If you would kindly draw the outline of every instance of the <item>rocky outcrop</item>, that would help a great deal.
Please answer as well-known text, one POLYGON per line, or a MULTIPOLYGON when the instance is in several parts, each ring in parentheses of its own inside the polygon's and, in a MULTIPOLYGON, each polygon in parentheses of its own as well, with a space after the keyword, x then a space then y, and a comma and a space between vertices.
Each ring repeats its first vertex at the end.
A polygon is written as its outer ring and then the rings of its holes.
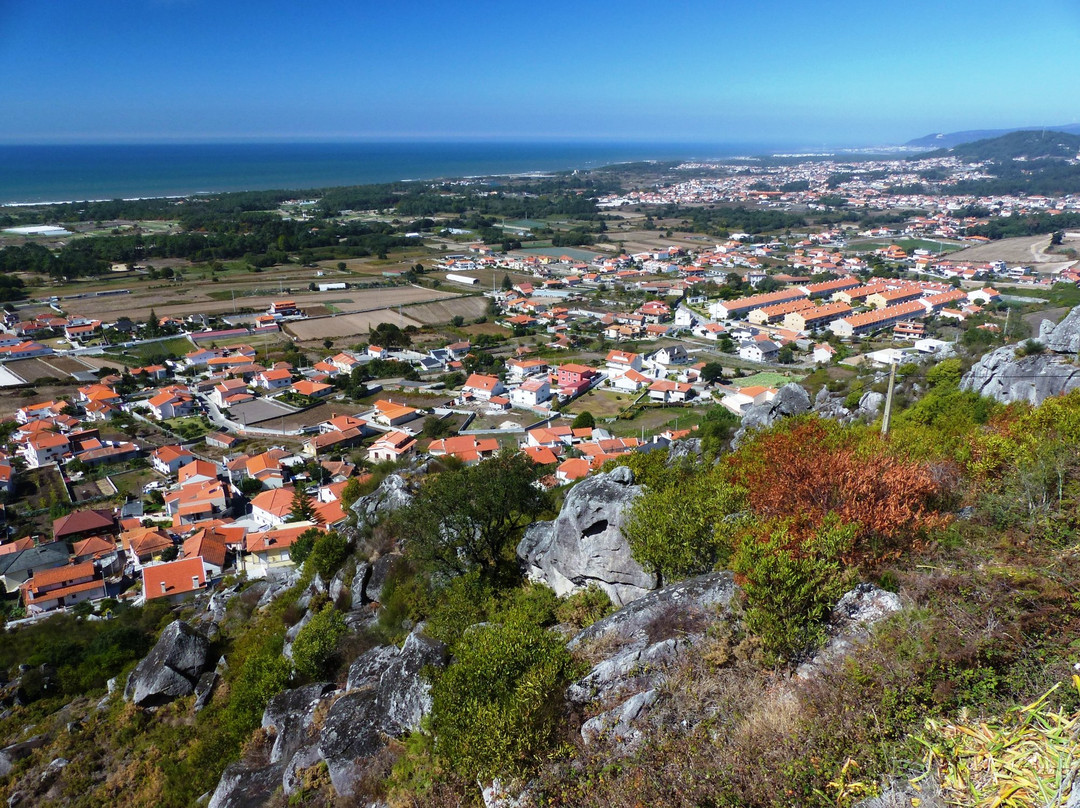
POLYGON ((283 763, 278 763, 256 769, 245 768, 243 764, 238 763, 227 766, 208 804, 208 808, 259 808, 269 803, 272 796, 282 785, 282 778, 285 767, 283 763))
POLYGON ((357 527, 362 528, 372 525, 385 515, 400 509, 410 504, 414 500, 408 481, 399 474, 393 474, 386 477, 378 487, 371 494, 361 497, 354 502, 351 509, 357 518, 357 527))
POLYGON ((1080 365, 1073 364, 1077 354, 1063 354, 1050 351, 1024 356, 1016 356, 1017 346, 1007 345, 983 356, 964 376, 961 382, 961 389, 972 391, 1004 403, 1025 402, 1037 405, 1049 397, 1068 392, 1080 386, 1080 365))
POLYGON ((315 712, 320 703, 335 690, 334 684, 327 682, 319 682, 279 693, 270 700, 265 708, 261 724, 264 729, 271 729, 274 733, 274 740, 270 753, 270 763, 276 763, 290 759, 302 747, 311 743, 308 734, 313 724, 315 712))
POLYGON ((426 667, 443 668, 448 662, 447 648, 442 643, 422 636, 422 625, 408 637, 402 647, 380 646, 363 653, 350 667, 345 693, 339 692, 331 682, 317 683, 286 691, 272 698, 264 711, 262 726, 272 738, 271 748, 262 765, 250 768, 242 764, 228 769, 213 797, 224 807, 262 803, 242 801, 265 793, 267 778, 277 777, 277 784, 287 796, 300 788, 304 770, 325 761, 333 789, 341 796, 351 797, 368 758, 384 747, 389 738, 399 737, 419 728, 423 718, 431 709, 430 685, 421 673, 426 667), (249 773, 253 783, 248 785, 245 772, 249 773))
POLYGON ((790 383, 779 389, 772 401, 750 406, 743 415, 740 429, 735 433, 732 444, 736 448, 748 434, 755 430, 767 428, 781 419, 808 413, 811 409, 810 397, 806 390, 796 383, 790 383))
POLYGON ((898 595, 881 589, 871 584, 863 583, 846 593, 832 610, 829 621, 827 642, 812 658, 798 667, 796 674, 799 678, 809 678, 832 662, 842 658, 850 652, 853 646, 865 640, 872 625, 901 609, 901 603, 898 595))
POLYGON ((45 737, 39 735, 18 743, 0 749, 0 778, 9 775, 17 762, 27 757, 35 750, 45 745, 47 741, 45 737))
POLYGON ((1048 397, 1068 392, 1080 386, 1080 365, 1075 363, 1080 353, 1080 306, 1073 308, 1057 326, 1047 320, 1042 321, 1037 342, 1043 346, 1044 351, 1017 357, 1017 349, 1024 345, 1007 345, 985 355, 966 373, 961 382, 961 389, 973 391, 1004 403, 1025 402, 1037 405, 1048 397))
POLYGON ((588 652, 591 647, 610 648, 585 676, 568 686, 566 700, 579 705, 598 703, 608 708, 582 725, 581 736, 586 744, 605 737, 615 742, 615 748, 627 751, 633 748, 643 736, 641 725, 649 710, 659 698, 659 688, 671 667, 693 648, 711 623, 729 618, 728 606, 735 592, 732 573, 720 572, 698 577, 652 592, 582 631, 569 642, 568 647, 588 652))
POLYGON ((561 597, 594 583, 605 591, 616 606, 622 606, 641 597, 654 588, 657 581, 634 560, 622 529, 629 507, 642 492, 642 488, 634 484, 633 473, 627 467, 618 467, 612 471, 587 478, 571 489, 558 516, 554 521, 535 523, 528 528, 516 550, 530 579, 548 585, 561 597))
POLYGON ((209 640, 185 622, 177 620, 167 626, 151 652, 138 664, 129 677, 123 697, 141 707, 154 707, 193 693, 201 675, 207 668, 209 640))

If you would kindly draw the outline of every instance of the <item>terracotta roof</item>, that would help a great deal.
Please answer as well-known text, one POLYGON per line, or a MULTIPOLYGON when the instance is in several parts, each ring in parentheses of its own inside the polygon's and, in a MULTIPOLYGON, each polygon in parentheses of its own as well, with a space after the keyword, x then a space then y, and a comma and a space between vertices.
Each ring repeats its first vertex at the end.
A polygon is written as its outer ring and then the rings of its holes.
POLYGON ((80 578, 95 575, 93 560, 39 571, 30 579, 32 589, 39 589, 54 584, 62 583, 80 578))
POLYGON ((251 553, 264 552, 273 549, 288 548, 303 533, 312 528, 325 532, 322 527, 310 522, 303 522, 255 533, 249 533, 245 539, 246 550, 251 553))
POLYGON ((111 531, 116 529, 115 519, 111 514, 107 515, 95 510, 79 510, 53 521, 52 527, 54 539, 60 539, 66 536, 91 531, 111 531))
POLYGON ((143 571, 143 591, 147 601, 163 597, 197 591, 205 588, 206 580, 202 559, 195 557, 144 567, 143 571))

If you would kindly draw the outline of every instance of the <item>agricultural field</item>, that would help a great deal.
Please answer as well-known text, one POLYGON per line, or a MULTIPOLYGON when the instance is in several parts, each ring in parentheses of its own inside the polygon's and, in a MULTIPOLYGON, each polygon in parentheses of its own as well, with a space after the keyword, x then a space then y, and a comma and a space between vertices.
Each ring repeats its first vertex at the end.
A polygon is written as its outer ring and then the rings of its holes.
MULTIPOLYGON (((1050 245, 1050 235, 1040 235, 1001 239, 970 247, 955 253, 951 257, 957 260, 977 262, 1002 261, 1011 264, 1039 265, 1040 271, 1059 271, 1060 267, 1070 265, 1075 262, 1065 257, 1047 252, 1050 245)), ((1064 246, 1073 247, 1080 245, 1080 234, 1067 233, 1064 246)))
POLYGON ((36 358, 17 360, 6 363, 7 368, 27 382, 32 384, 45 380, 64 380, 70 378, 70 372, 62 370, 47 362, 45 356, 36 358))
POLYGON ((732 380, 732 384, 737 387, 742 388, 751 386, 780 387, 790 382, 798 382, 802 377, 798 375, 787 375, 782 373, 769 371, 763 371, 749 376, 732 380))

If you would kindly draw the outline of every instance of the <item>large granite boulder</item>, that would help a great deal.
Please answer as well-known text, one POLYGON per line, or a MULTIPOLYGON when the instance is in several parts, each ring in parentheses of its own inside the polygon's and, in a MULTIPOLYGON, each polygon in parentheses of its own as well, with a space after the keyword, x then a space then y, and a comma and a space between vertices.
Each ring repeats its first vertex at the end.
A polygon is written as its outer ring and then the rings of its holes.
POLYGON ((276 763, 287 760, 291 757, 311 740, 308 736, 314 720, 316 709, 336 688, 329 682, 319 682, 279 693, 271 698, 264 711, 261 725, 265 729, 272 728, 274 732, 274 740, 270 755, 270 763, 276 763))
POLYGON ((797 383, 790 383, 779 389, 772 401, 751 406, 743 413, 741 426, 734 436, 731 444, 736 448, 748 434, 755 430, 767 428, 781 419, 811 412, 811 402, 808 392, 797 383))
POLYGON ((329 777, 337 794, 343 797, 352 797, 356 783, 362 772, 363 760, 381 749, 385 742, 378 731, 379 716, 376 701, 377 691, 373 688, 348 693, 335 701, 328 714, 318 741, 319 756, 327 763, 329 777))
POLYGON ((7 777, 11 772, 17 762, 27 757, 35 750, 45 745, 48 740, 42 734, 21 742, 9 745, 0 750, 0 777, 7 777))
POLYGON ((208 808, 261 808, 269 803, 275 792, 281 788, 285 764, 280 762, 256 769, 249 769, 241 763, 236 763, 227 767, 209 801, 208 808))
POLYGON ((647 573, 633 557, 621 530, 630 506, 642 492, 641 486, 635 485, 632 472, 627 467, 618 467, 612 471, 587 478, 571 489, 558 516, 554 521, 535 523, 528 528, 516 550, 530 579, 548 585, 561 597, 594 583, 605 591, 616 606, 622 606, 644 595, 656 586, 655 576, 647 573))
POLYGON ((391 474, 385 478, 379 486, 372 493, 357 499, 350 508, 357 517, 357 525, 361 528, 372 525, 381 517, 409 505, 414 498, 407 480, 399 474, 391 474))
MULTIPOLYGON (((960 387, 987 396, 1004 403, 1025 402, 1037 405, 1049 397, 1068 392, 1080 386, 1080 365, 1073 364, 1076 353, 1056 353, 1051 350, 1024 356, 1017 356, 1017 346, 1007 345, 985 355, 964 375, 960 387)), ((1075 340, 1069 339, 1054 340, 1054 345, 1070 344, 1075 340)))
POLYGON ((210 644, 206 637, 185 622, 177 620, 167 626, 153 649, 136 667, 130 675, 124 695, 125 699, 143 707, 159 706, 194 692, 200 676, 207 668, 207 660, 210 644))
POLYGON ((675 614, 687 620, 697 615, 710 616, 726 610, 735 592, 735 587, 732 573, 724 571, 704 575, 673 584, 648 594, 586 628, 569 641, 568 646, 571 650, 585 643, 595 641, 614 633, 626 638, 658 639, 657 628, 663 619, 675 614))
POLYGON ((1060 323, 1054 325, 1048 320, 1043 320, 1040 325, 1038 338, 1051 352, 1076 356, 1080 351, 1080 305, 1071 310, 1060 323))

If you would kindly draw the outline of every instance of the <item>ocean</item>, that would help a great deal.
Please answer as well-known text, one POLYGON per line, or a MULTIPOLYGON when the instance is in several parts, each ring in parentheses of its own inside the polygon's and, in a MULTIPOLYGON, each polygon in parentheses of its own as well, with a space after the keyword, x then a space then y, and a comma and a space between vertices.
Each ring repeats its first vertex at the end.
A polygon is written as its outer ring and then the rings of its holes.
POLYGON ((397 142, 301 143, 276 143, 104 145, 0 145, 0 204, 73 201, 188 195, 203 192, 278 189, 296 190, 406 180, 466 177, 592 168, 621 162, 674 159, 703 159, 768 153, 769 147, 758 145, 728 145, 623 143, 397 142))

